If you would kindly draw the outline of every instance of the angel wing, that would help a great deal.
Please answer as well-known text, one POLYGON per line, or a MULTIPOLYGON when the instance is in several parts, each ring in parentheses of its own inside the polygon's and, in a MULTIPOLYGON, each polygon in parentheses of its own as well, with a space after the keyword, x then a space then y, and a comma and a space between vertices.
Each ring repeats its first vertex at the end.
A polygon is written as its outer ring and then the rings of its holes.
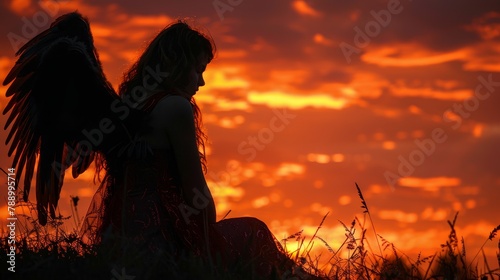
POLYGON ((11 98, 2 114, 10 113, 4 128, 12 127, 5 142, 10 144, 8 155, 14 154, 13 165, 17 170, 18 179, 25 171, 23 199, 27 201, 31 186, 37 157, 38 161, 36 179, 36 195, 39 223, 43 225, 47 224, 47 211, 54 219, 66 168, 72 167, 72 173, 75 178, 86 170, 98 154, 112 151, 119 142, 132 141, 123 120, 124 114, 116 109, 125 106, 104 75, 93 41, 88 20, 76 12, 60 16, 48 29, 25 44, 16 54, 20 57, 3 82, 4 86, 12 82, 5 95, 11 98))

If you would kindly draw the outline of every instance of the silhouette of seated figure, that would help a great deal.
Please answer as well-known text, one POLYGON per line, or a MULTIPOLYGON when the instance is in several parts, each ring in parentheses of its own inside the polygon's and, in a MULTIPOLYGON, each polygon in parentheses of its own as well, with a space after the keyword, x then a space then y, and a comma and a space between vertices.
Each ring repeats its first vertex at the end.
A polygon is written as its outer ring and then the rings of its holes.
POLYGON ((205 162, 204 145, 206 138, 202 128, 201 113, 193 97, 205 83, 203 73, 215 55, 215 44, 211 38, 192 28, 185 21, 178 21, 166 27, 152 40, 138 60, 127 72, 117 94, 106 79, 95 49, 88 21, 76 12, 59 17, 48 30, 35 37, 19 50, 20 58, 5 80, 5 84, 14 81, 7 92, 12 96, 7 109, 12 109, 10 123, 15 116, 25 121, 12 123, 11 134, 24 136, 12 138, 11 146, 17 147, 15 162, 20 170, 25 167, 26 176, 25 199, 28 195, 37 151, 40 155, 36 187, 39 222, 45 225, 48 215, 54 216, 66 168, 72 167, 74 176, 81 174, 95 161, 97 172, 105 171, 100 186, 93 198, 81 230, 82 238, 89 244, 106 248, 111 260, 122 258, 128 254, 140 259, 136 264, 136 275, 145 275, 149 265, 167 256, 178 259, 187 254, 198 257, 227 271, 238 269, 254 279, 281 279, 282 275, 292 275, 295 264, 287 256, 266 225, 258 219, 249 217, 225 219, 216 222, 216 207, 204 177, 205 162))

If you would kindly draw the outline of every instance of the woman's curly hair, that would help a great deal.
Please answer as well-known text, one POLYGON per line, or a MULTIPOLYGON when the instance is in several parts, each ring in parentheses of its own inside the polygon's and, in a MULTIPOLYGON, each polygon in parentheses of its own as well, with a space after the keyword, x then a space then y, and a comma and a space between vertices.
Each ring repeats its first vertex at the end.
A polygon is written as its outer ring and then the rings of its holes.
POLYGON ((200 110, 193 97, 187 95, 183 92, 183 88, 189 83, 189 74, 192 68, 199 64, 201 59, 205 59, 209 62, 214 58, 216 51, 216 47, 212 38, 192 28, 184 20, 178 20, 164 28, 149 44, 141 56, 124 75, 124 79, 122 83, 119 87, 119 93, 123 98, 127 98, 134 101, 134 107, 140 108, 150 101, 158 94, 172 94, 184 96, 189 100, 193 108, 196 130, 196 138, 200 153, 201 162, 206 172, 206 166, 205 147, 206 135, 203 130, 200 110), (149 83, 144 82, 149 79, 149 83))

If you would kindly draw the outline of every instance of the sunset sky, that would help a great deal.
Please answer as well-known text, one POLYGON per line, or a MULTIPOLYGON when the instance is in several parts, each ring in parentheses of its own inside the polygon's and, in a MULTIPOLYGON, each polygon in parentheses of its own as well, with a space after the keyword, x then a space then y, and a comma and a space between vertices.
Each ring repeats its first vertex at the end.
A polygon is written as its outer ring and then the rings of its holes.
MULTIPOLYGON (((458 210, 457 234, 464 237, 469 258, 474 256, 493 228, 500 224, 500 2, 491 0, 476 1, 454 0, 383 0, 361 1, 294 0, 124 1, 61 1, 1 0, 0 5, 0 76, 2 81, 15 62, 14 52, 27 40, 46 29, 58 15, 77 10, 89 19, 96 46, 109 81, 117 88, 123 74, 157 32, 175 19, 189 17, 189 21, 212 36, 217 44, 218 55, 205 71, 206 85, 196 95, 210 140, 207 180, 217 203, 219 219, 231 210, 228 217, 255 216, 264 220, 279 240, 302 229, 307 234, 313 234, 325 214, 330 213, 318 234, 336 249, 345 238, 341 221, 348 224, 357 216, 363 220, 363 210, 354 185, 358 183, 368 204, 378 234, 409 255, 430 255, 439 251, 449 232, 448 222, 458 210)), ((63 188, 60 206, 62 215, 71 215, 69 195, 80 197, 79 212, 83 216, 97 187, 92 181, 92 171, 75 180, 68 178, 63 188)), ((6 131, 0 132, 1 147, 0 166, 5 169, 11 165, 5 144, 6 131)), ((485 244, 485 252, 491 259, 498 250, 498 238, 485 244)), ((0 193, 0 219, 6 220, 6 190, 0 193)), ((0 109, 6 106, 5 87, 0 87, 0 109)), ((0 116, 0 124, 5 125, 6 116, 0 116)))

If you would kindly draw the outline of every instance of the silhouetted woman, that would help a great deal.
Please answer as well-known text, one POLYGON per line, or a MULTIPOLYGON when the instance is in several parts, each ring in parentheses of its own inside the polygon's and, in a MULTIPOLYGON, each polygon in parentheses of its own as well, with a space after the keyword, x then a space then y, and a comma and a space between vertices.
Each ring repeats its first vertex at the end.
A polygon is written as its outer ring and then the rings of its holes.
POLYGON ((142 120, 144 128, 139 136, 146 141, 154 153, 145 159, 122 162, 108 162, 109 174, 115 174, 108 186, 104 185, 102 220, 96 233, 103 237, 106 233, 131 241, 121 246, 135 244, 139 248, 147 249, 149 253, 156 253, 187 250, 197 255, 210 258, 213 263, 220 259, 228 268, 233 266, 251 267, 257 279, 271 278, 272 274, 281 275, 291 268, 291 264, 264 223, 254 218, 233 218, 216 222, 216 207, 204 177, 205 160, 204 149, 205 135, 202 130, 201 113, 193 97, 205 83, 203 76, 205 69, 215 55, 215 45, 210 38, 191 28, 185 22, 180 21, 165 27, 149 45, 139 59, 126 74, 119 93, 148 115, 142 120))
POLYGON ((26 170, 25 200, 28 195, 36 158, 39 152, 37 183, 37 199, 39 222, 45 225, 48 213, 54 218, 65 169, 71 166, 75 177, 84 172, 94 160, 99 170, 105 170, 105 175, 86 216, 81 231, 86 242, 103 247, 110 260, 132 259, 137 277, 168 276, 168 267, 163 272, 161 264, 174 265, 187 256, 198 257, 221 270, 216 273, 240 271, 246 278, 261 279, 282 279, 283 275, 291 275, 295 265, 285 254, 265 224, 256 218, 233 218, 216 222, 216 207, 204 177, 206 164, 204 150, 205 135, 202 129, 201 113, 193 97, 205 83, 203 73, 215 55, 215 45, 211 38, 193 29, 183 21, 178 21, 166 27, 152 40, 138 60, 125 75, 117 96, 105 77, 95 49, 88 21, 76 13, 70 13, 57 19, 48 30, 37 36, 19 50, 20 58, 5 80, 4 85, 14 80, 6 95, 13 96, 5 111, 12 110, 7 126, 17 117, 11 129, 12 143, 10 155, 16 146, 14 166, 26 170))

